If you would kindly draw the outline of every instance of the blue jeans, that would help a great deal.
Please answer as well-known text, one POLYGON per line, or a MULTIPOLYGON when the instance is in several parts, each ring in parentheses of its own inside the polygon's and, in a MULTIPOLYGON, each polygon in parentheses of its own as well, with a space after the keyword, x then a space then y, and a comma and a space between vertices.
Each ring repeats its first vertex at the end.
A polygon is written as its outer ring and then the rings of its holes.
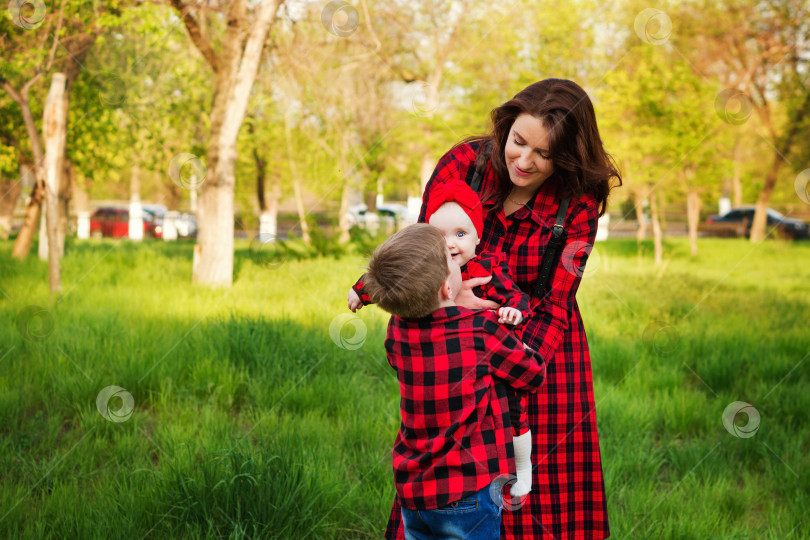
POLYGON ((487 486, 474 494, 442 508, 430 510, 412 510, 402 507, 402 520, 405 540, 445 539, 450 540, 500 540, 501 515, 503 504, 499 491, 497 504, 490 494, 490 487, 487 486))

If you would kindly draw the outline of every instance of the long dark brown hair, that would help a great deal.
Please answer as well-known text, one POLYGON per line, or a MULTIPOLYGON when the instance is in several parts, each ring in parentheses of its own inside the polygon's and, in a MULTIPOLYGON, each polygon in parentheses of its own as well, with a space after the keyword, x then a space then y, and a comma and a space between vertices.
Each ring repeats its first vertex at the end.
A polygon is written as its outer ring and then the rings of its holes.
POLYGON ((513 122, 520 115, 526 113, 539 119, 548 132, 549 152, 555 172, 545 181, 554 184, 558 198, 578 198, 585 194, 592 194, 599 205, 599 217, 606 213, 608 196, 611 190, 622 185, 621 176, 613 159, 605 150, 599 134, 594 108, 588 95, 579 85, 569 80, 550 78, 531 84, 508 101, 491 112, 491 128, 489 134, 466 138, 459 145, 478 140, 482 145, 475 166, 483 173, 489 158, 497 181, 494 188, 483 193, 482 200, 496 200, 495 209, 504 203, 513 186, 510 179, 504 156, 504 151, 513 122))

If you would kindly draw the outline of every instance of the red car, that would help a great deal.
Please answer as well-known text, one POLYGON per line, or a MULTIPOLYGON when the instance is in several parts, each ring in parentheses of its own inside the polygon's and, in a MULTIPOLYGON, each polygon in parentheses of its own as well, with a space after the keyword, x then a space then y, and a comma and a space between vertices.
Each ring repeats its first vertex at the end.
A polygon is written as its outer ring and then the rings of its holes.
MULTIPOLYGON (((108 237, 121 238, 129 236, 129 208, 103 207, 97 209, 91 217, 90 224, 90 235, 94 238, 108 237)), ((160 237, 161 230, 159 226, 154 223, 154 216, 150 213, 144 210, 143 217, 144 237, 160 237)))

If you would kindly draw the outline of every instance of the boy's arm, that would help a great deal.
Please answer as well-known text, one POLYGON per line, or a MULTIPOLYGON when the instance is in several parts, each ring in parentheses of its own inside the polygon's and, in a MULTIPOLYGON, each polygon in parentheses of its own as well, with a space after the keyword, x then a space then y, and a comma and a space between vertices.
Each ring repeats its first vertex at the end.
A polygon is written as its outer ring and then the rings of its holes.
POLYGON ((352 287, 352 289, 358 296, 363 306, 368 305, 373 303, 364 288, 364 281, 365 275, 364 273, 352 287))
POLYGON ((530 307, 530 296, 522 291, 509 275, 509 268, 507 263, 505 254, 501 253, 492 256, 491 265, 492 280, 484 287, 486 297, 498 303, 503 307, 510 307, 518 310, 523 317, 522 321, 527 321, 533 316, 533 312, 530 307))
POLYGON ((498 324, 494 314, 486 312, 483 322, 483 331, 485 360, 490 366, 490 372, 517 390, 535 392, 545 382, 546 368, 545 361, 534 351, 526 346, 517 339, 514 334, 498 324))

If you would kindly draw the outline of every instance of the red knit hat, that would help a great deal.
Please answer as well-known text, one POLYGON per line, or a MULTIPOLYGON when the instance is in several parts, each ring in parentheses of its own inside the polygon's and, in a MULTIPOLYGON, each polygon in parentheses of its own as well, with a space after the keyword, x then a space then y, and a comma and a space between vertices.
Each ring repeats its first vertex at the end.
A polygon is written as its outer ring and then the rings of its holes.
POLYGON ((481 203, 478 194, 464 182, 459 180, 454 180, 449 182, 438 185, 429 192, 429 198, 426 211, 425 222, 429 222, 430 218, 444 203, 451 202, 457 203, 469 217, 473 224, 480 239, 483 235, 483 216, 481 203))

